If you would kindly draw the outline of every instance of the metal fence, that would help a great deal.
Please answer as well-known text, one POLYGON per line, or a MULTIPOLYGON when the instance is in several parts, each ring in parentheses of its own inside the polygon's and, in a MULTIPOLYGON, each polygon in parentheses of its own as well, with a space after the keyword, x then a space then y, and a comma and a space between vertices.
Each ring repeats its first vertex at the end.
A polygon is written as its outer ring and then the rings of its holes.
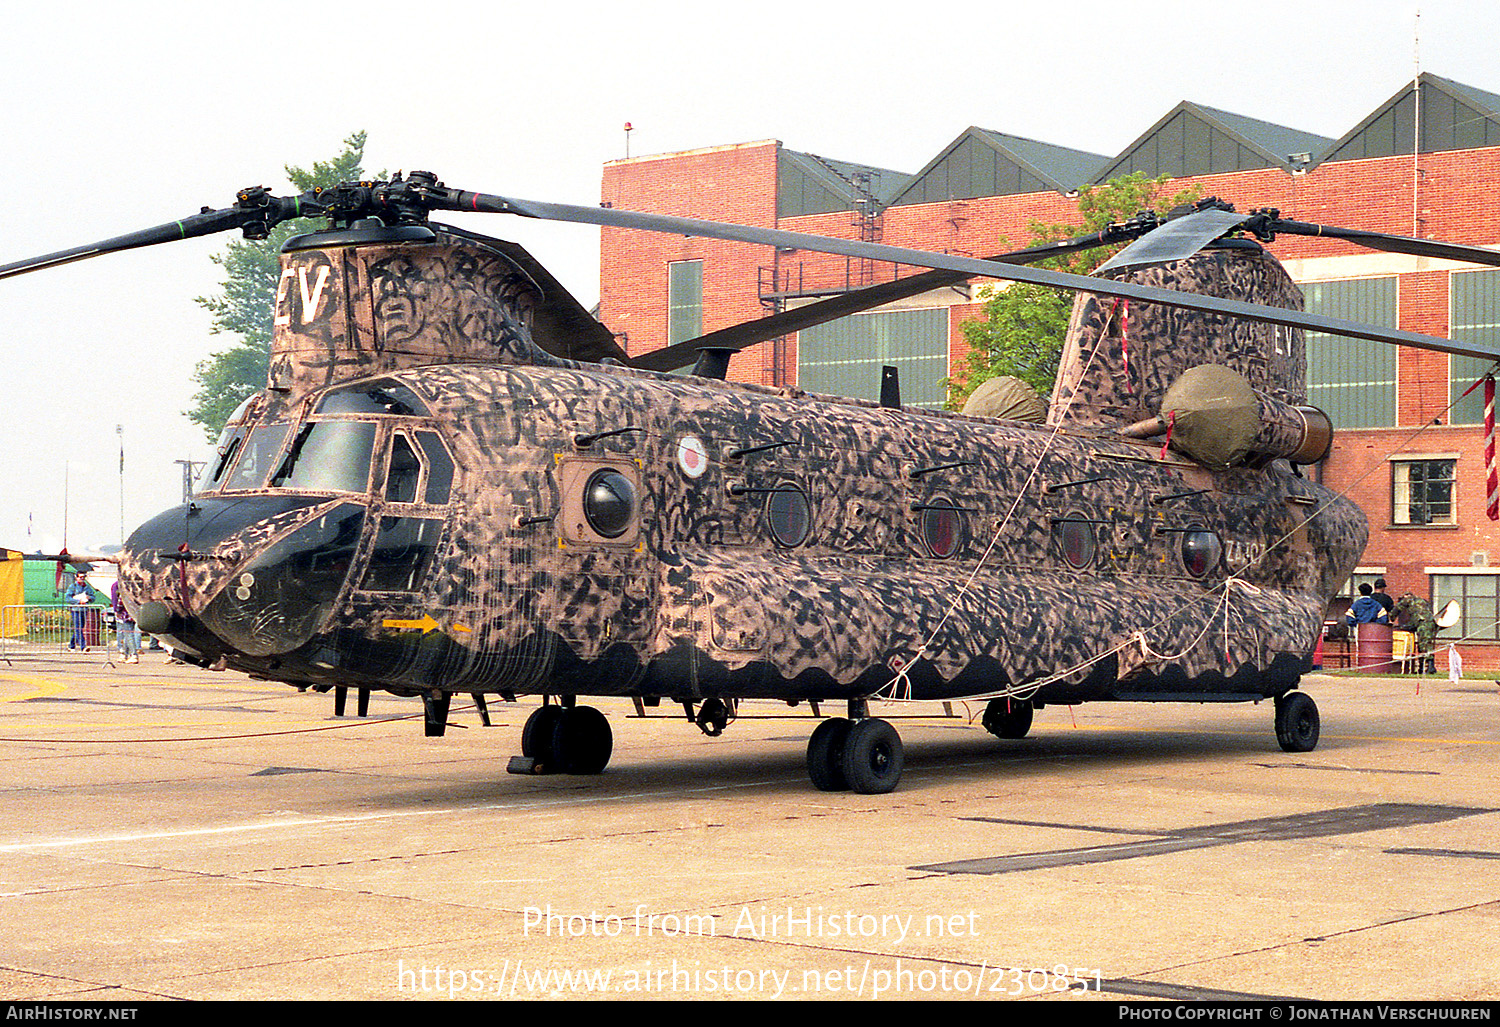
POLYGON ((53 655, 70 651, 97 654, 107 661, 117 652, 117 643, 114 614, 110 608, 97 606, 71 607, 64 604, 16 605, 0 607, 0 658, 8 660, 28 656, 53 655))

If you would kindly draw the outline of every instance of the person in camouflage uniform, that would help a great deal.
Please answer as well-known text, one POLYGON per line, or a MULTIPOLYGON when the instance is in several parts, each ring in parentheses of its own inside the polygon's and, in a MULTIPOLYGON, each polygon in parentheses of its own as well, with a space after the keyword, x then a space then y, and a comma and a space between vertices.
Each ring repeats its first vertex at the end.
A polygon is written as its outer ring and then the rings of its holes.
POLYGON ((1433 652, 1437 630, 1437 626, 1430 603, 1408 591, 1395 601, 1392 620, 1402 628, 1415 633, 1420 659, 1424 661, 1427 673, 1435 673, 1433 652))

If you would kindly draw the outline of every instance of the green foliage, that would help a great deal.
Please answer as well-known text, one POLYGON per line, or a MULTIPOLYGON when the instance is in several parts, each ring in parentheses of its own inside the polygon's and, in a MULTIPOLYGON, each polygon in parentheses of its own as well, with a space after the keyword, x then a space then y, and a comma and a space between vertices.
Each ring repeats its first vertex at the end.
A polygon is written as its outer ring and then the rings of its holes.
MULTIPOLYGON (((225 270, 221 294, 196 300, 213 314, 212 332, 239 336, 238 343, 199 362, 192 377, 199 387, 187 416, 202 427, 210 440, 215 440, 228 417, 244 399, 266 386, 272 335, 272 309, 280 272, 279 249, 288 237, 313 230, 321 224, 313 219, 296 219, 276 226, 264 241, 231 241, 225 252, 211 258, 225 270)), ((297 193, 365 177, 362 164, 366 132, 355 132, 343 141, 343 150, 330 161, 316 162, 309 169, 285 165, 285 173, 297 193)))
MULTIPOLYGON (((950 409, 960 409, 970 393, 983 381, 1005 374, 1023 379, 1045 397, 1053 390, 1073 300, 1072 293, 1021 283, 995 288, 984 304, 984 318, 964 322, 960 327, 970 348, 966 363, 948 380, 950 409)), ((1081 190, 1078 200, 1079 222, 1063 224, 1030 223, 1031 245, 1060 241, 1095 232, 1147 209, 1161 213, 1199 198, 1201 190, 1196 186, 1169 197, 1162 194, 1169 177, 1148 178, 1138 172, 1081 190)), ((1082 275, 1090 274, 1124 244, 1091 249, 1040 262, 1037 266, 1082 275)))

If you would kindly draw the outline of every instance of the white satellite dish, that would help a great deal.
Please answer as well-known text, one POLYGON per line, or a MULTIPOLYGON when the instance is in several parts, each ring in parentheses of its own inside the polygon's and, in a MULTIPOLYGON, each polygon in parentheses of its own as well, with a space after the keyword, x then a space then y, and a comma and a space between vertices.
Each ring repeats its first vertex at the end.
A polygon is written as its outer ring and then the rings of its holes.
POLYGON ((1452 599, 1436 614, 1435 621, 1438 627, 1444 629, 1454 626, 1459 622, 1461 615, 1461 606, 1458 600, 1452 599))

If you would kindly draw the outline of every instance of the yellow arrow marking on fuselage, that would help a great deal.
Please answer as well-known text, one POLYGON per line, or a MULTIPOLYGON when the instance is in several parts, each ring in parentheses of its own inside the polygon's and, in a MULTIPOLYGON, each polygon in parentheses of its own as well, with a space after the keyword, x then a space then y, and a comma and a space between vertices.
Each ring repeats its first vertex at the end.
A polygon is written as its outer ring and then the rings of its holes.
MULTIPOLYGON (((386 619, 382 621, 382 628, 398 630, 420 630, 425 634, 442 626, 429 615, 424 615, 420 620, 386 619)), ((472 628, 457 624, 449 624, 448 631, 469 634, 473 632, 472 628)))
POLYGON ((441 626, 429 615, 425 615, 419 620, 386 619, 382 621, 382 627, 400 630, 420 630, 425 634, 441 626))

